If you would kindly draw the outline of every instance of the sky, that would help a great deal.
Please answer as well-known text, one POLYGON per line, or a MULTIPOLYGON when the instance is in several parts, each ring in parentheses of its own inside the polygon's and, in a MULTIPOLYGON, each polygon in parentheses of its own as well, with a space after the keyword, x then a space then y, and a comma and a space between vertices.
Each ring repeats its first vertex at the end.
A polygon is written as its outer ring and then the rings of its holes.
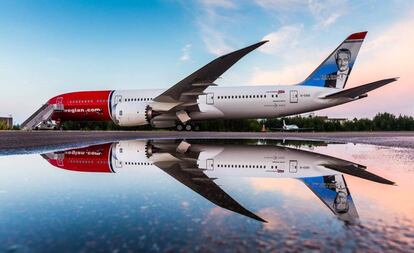
POLYGON ((316 112, 317 115, 352 118, 372 117, 380 111, 414 116, 413 90, 414 84, 414 72, 411 68, 414 57, 414 3, 409 0, 374 1, 316 0, 203 0, 117 1, 101 0, 97 1, 25 0, 14 1, 0 0, 0 116, 12 114, 16 122, 21 123, 51 97, 61 93, 80 90, 168 88, 218 56, 265 39, 271 41, 248 55, 223 75, 216 83, 222 86, 296 84, 303 80, 352 32, 369 31, 346 86, 351 87, 390 77, 400 77, 399 81, 372 92, 363 100, 316 112))

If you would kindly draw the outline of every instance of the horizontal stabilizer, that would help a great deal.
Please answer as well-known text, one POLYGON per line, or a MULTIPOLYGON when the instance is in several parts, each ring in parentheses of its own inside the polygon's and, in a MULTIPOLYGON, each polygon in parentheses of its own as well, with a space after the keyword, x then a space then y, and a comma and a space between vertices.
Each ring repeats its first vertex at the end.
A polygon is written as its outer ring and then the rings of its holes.
POLYGON ((398 80, 398 78, 388 78, 390 79, 385 79, 378 81, 370 83, 356 87, 345 90, 340 91, 326 96, 323 98, 330 98, 328 99, 335 98, 341 98, 345 97, 350 98, 356 98, 370 91, 378 88, 390 83, 398 80))
POLYGON ((327 164, 323 164, 321 165, 325 167, 342 173, 347 174, 378 183, 391 185, 395 185, 395 183, 389 180, 372 173, 360 168, 354 164, 344 165, 327 164))

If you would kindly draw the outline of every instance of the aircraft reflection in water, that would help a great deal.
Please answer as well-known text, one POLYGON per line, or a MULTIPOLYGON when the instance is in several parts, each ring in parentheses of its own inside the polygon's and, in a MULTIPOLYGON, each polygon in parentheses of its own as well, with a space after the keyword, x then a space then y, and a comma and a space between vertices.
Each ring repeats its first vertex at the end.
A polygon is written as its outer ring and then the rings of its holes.
POLYGON ((134 140, 130 141, 123 141, 51 153, 41 155, 54 166, 64 169, 82 172, 114 173, 127 170, 153 166, 163 170, 178 181, 218 206, 232 211, 259 221, 266 221, 245 208, 224 191, 217 182, 224 177, 255 177, 278 178, 292 178, 300 180, 336 215, 342 220, 349 222, 357 221, 358 214, 347 186, 343 174, 347 174, 368 180, 384 184, 395 184, 390 181, 367 171, 365 166, 341 159, 313 152, 282 146, 273 145, 221 144, 198 140, 181 142, 164 140, 157 141, 134 140))

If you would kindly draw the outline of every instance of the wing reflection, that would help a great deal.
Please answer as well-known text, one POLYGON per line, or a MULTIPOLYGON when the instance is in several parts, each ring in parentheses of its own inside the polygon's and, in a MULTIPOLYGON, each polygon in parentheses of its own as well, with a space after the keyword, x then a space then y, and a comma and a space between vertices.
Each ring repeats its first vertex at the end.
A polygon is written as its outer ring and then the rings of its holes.
POLYGON ((282 146, 261 143, 219 144, 208 141, 180 141, 164 140, 158 141, 132 140, 99 145, 50 153, 42 154, 43 158, 53 165, 63 169, 81 172, 91 172, 112 173, 143 167, 155 166, 174 178, 178 181, 213 203, 221 207, 262 222, 266 221, 245 208, 228 194, 216 183, 220 178, 229 177, 295 178, 301 180, 339 219, 349 222, 353 222, 359 217, 343 175, 343 173, 383 184, 393 184, 393 182, 367 171, 365 166, 341 159, 313 152, 282 146))

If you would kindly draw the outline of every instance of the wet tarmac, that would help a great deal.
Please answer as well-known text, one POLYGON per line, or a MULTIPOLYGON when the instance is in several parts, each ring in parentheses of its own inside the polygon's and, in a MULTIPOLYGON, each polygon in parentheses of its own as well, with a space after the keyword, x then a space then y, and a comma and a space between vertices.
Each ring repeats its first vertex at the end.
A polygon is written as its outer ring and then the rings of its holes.
POLYGON ((299 251, 350 252, 414 252, 414 207, 412 183, 414 179, 414 150, 408 147, 395 147, 322 140, 300 140, 296 137, 277 139, 238 139, 156 138, 129 138, 125 136, 116 136, 124 140, 109 141, 101 139, 54 143, 50 145, 26 147, 14 146, 0 156, 2 175, 0 179, 0 252, 109 252, 137 251, 156 252, 160 251, 245 252, 295 252, 299 251))
POLYGON ((81 145, 89 145, 113 141, 133 139, 173 139, 177 138, 186 139, 208 139, 212 138, 221 139, 270 139, 305 140, 316 140, 341 142, 370 144, 393 147, 414 148, 414 132, 186 132, 164 131, 0 131, 0 155, 17 154, 23 154, 41 150, 65 148, 66 147, 75 147, 81 145))

